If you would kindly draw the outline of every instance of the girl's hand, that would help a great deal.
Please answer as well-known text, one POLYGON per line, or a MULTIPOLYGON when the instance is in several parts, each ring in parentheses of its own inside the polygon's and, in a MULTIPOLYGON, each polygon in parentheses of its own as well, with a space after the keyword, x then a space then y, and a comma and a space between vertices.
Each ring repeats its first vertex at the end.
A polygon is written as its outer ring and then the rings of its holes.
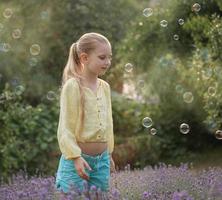
POLYGON ((111 173, 116 172, 115 165, 114 159, 113 161, 111 154, 110 156, 110 171, 111 173))
POLYGON ((84 158, 80 157, 74 159, 74 163, 76 170, 78 174, 82 179, 89 180, 89 177, 85 171, 85 168, 89 169, 90 171, 92 170, 88 163, 86 162, 84 158))

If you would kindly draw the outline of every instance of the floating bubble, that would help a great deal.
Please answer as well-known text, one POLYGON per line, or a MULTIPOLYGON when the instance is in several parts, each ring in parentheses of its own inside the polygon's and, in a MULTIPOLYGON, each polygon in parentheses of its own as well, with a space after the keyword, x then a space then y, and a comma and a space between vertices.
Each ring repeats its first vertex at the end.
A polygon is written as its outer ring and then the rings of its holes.
POLYGON ((185 103, 192 103, 194 98, 192 92, 185 92, 183 95, 183 99, 185 103))
POLYGON ((21 30, 19 29, 14 29, 12 33, 12 37, 15 39, 17 39, 21 37, 21 30))
POLYGON ((25 90, 25 89, 22 85, 18 85, 15 89, 15 93, 18 95, 21 95, 25 90))
POLYGON ((54 101, 52 100, 56 99, 56 95, 55 92, 51 91, 50 90, 47 94, 47 99, 51 101, 54 101))
POLYGON ((155 128, 151 128, 150 133, 152 135, 156 135, 157 131, 155 128))
POLYGON ((221 140, 222 140, 222 131, 221 130, 217 130, 215 134, 216 139, 221 140))
POLYGON ((175 88, 177 93, 182 93, 184 90, 182 86, 178 84, 178 86, 177 84, 175 88))
POLYGON ((215 96, 216 92, 216 88, 211 86, 211 87, 208 88, 208 94, 211 96, 215 96))
POLYGON ((153 123, 151 118, 147 117, 145 117, 142 121, 142 125, 147 128, 151 127, 153 123))
POLYGON ((176 34, 174 34, 173 38, 175 39, 173 40, 177 40, 175 41, 179 40, 179 36, 176 34))
POLYGON ((125 66, 125 71, 128 72, 132 72, 133 68, 133 65, 131 63, 127 63, 125 66))
POLYGON ((6 52, 10 51, 11 47, 12 46, 8 43, 3 43, 3 51, 6 52))
POLYGON ((34 57, 31 57, 28 62, 29 62, 29 65, 32 66, 32 67, 37 65, 38 61, 38 59, 34 57))
POLYGON ((192 11, 197 12, 199 12, 201 8, 200 4, 196 3, 194 5, 193 3, 192 10, 192 11))
POLYGON ((180 131, 182 134, 186 134, 189 133, 190 129, 189 125, 185 123, 182 123, 180 126, 180 131))
POLYGON ((183 19, 179 19, 178 22, 179 25, 183 25, 184 24, 184 20, 183 19))
POLYGON ((143 80, 139 80, 137 84, 138 87, 140 88, 144 88, 145 84, 145 81, 143 80))
POLYGON ((30 48, 30 53, 35 56, 40 54, 40 50, 41 50, 39 45, 37 44, 33 44, 30 48))
POLYGON ((8 8, 6 8, 3 13, 3 16, 8 19, 12 16, 13 12, 12 9, 8 8))
POLYGON ((152 8, 145 8, 143 11, 143 15, 146 17, 148 17, 152 15, 153 13, 153 12, 152 8))
POLYGON ((168 26, 168 22, 166 20, 162 20, 160 23, 161 26, 163 27, 167 27, 168 26))
POLYGON ((143 22, 139 22, 139 26, 143 26, 143 22))

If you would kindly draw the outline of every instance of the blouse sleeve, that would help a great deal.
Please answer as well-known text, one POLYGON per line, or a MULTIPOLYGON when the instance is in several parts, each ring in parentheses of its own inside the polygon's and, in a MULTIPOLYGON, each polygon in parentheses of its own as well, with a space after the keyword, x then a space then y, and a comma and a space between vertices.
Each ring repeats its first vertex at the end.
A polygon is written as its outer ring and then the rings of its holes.
POLYGON ((112 109, 111 98, 111 90, 109 85, 107 82, 108 86, 107 88, 108 106, 108 121, 109 127, 108 131, 109 129, 108 138, 108 152, 111 154, 113 152, 114 148, 114 140, 113 125, 112 109))
POLYGON ((69 78, 63 86, 61 93, 60 100, 60 111, 58 128, 57 132, 57 136, 60 150, 66 159, 71 159, 82 156, 81 155, 81 150, 77 144, 76 138, 75 135, 75 131, 78 113, 78 101, 79 97, 78 86, 76 82, 69 78))

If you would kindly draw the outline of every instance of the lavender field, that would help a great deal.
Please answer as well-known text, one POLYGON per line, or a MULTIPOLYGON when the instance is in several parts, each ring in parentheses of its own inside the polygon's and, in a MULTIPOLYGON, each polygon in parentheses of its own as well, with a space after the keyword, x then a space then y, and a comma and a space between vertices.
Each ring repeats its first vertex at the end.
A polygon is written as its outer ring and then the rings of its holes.
POLYGON ((187 164, 182 164, 178 167, 162 164, 157 165, 159 166, 151 167, 146 167, 142 170, 130 170, 129 166, 125 168, 125 170, 116 172, 111 175, 110 190, 108 193, 103 193, 98 189, 92 186, 91 188, 87 188, 87 184, 85 184, 85 191, 82 193, 73 189, 70 193, 65 196, 60 194, 54 187, 55 177, 32 177, 28 178, 24 172, 14 175, 8 184, 1 184, 0 193, 1 200, 45 200, 58 199, 69 200, 73 199, 75 200, 79 199, 90 200, 98 198, 99 199, 105 199, 116 200, 120 199, 124 200, 134 200, 138 199, 157 200, 222 200, 222 169, 214 167, 198 171, 193 170, 192 166, 188 166, 187 164), (89 196, 86 195, 88 191, 89 196))

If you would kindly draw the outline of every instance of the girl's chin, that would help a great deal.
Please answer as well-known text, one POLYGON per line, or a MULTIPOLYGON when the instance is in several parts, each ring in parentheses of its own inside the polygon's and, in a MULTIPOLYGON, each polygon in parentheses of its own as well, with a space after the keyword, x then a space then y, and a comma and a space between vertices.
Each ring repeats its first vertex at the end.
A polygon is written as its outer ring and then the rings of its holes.
POLYGON ((99 75, 104 75, 106 72, 106 70, 104 70, 100 72, 99 75))

